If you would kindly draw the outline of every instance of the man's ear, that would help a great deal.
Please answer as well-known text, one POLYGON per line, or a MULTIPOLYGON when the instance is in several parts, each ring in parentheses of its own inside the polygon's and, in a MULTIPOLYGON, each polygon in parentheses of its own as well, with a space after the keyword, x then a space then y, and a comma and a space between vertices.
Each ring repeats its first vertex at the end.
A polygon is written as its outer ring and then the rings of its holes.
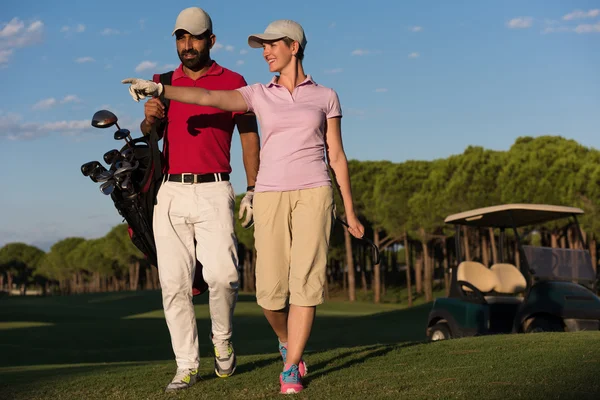
POLYGON ((216 36, 213 34, 212 33, 209 37, 210 44, 209 48, 212 49, 216 42, 216 36))

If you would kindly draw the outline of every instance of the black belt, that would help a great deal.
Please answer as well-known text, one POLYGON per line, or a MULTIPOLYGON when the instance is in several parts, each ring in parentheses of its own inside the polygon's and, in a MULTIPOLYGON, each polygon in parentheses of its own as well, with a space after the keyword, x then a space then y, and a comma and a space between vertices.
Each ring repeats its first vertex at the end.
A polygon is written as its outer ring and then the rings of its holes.
POLYGON ((229 181, 230 177, 228 173, 197 174, 186 173, 182 174, 167 174, 167 180, 169 181, 183 183, 187 184, 202 183, 212 182, 229 181))

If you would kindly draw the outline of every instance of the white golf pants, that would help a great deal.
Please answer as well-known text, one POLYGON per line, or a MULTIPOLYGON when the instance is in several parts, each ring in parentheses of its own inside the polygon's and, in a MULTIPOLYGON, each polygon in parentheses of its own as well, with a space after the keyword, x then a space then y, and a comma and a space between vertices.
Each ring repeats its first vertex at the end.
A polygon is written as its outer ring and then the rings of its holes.
POLYGON ((193 304, 192 285, 197 258, 203 266, 203 276, 209 287, 209 305, 213 336, 213 341, 229 340, 232 334, 232 318, 238 292, 239 280, 237 249, 237 242, 234 230, 234 214, 235 195, 231 183, 226 181, 195 184, 187 184, 165 181, 159 190, 153 216, 153 225, 158 257, 158 269, 162 293, 164 311, 178 368, 197 368, 199 364, 199 348, 197 327, 193 304))

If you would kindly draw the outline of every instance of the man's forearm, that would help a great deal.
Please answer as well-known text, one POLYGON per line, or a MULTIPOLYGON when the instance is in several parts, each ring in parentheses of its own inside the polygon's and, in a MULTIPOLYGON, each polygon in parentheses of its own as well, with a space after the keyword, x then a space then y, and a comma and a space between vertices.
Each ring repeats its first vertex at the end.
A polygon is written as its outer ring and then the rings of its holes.
POLYGON ((259 138, 257 133, 246 133, 247 137, 242 143, 243 159, 244 167, 246 172, 247 182, 247 186, 253 186, 255 185, 259 168, 259 157, 260 149, 259 138))

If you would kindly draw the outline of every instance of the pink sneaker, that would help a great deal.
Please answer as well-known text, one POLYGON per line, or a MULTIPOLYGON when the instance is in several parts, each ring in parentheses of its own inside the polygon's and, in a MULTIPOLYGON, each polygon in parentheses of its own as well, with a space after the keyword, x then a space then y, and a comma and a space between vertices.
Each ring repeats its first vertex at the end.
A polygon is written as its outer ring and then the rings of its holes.
POLYGON ((302 384, 298 366, 294 364, 287 369, 280 373, 280 380, 281 388, 280 393, 285 394, 294 394, 298 393, 304 389, 302 384))
MULTIPOLYGON (((298 369, 301 377, 303 377, 307 375, 308 371, 307 365, 303 359, 301 359, 298 365, 298 369)), ((287 347, 283 345, 279 341, 279 351, 282 357, 284 366, 285 366, 287 355, 287 347)))

